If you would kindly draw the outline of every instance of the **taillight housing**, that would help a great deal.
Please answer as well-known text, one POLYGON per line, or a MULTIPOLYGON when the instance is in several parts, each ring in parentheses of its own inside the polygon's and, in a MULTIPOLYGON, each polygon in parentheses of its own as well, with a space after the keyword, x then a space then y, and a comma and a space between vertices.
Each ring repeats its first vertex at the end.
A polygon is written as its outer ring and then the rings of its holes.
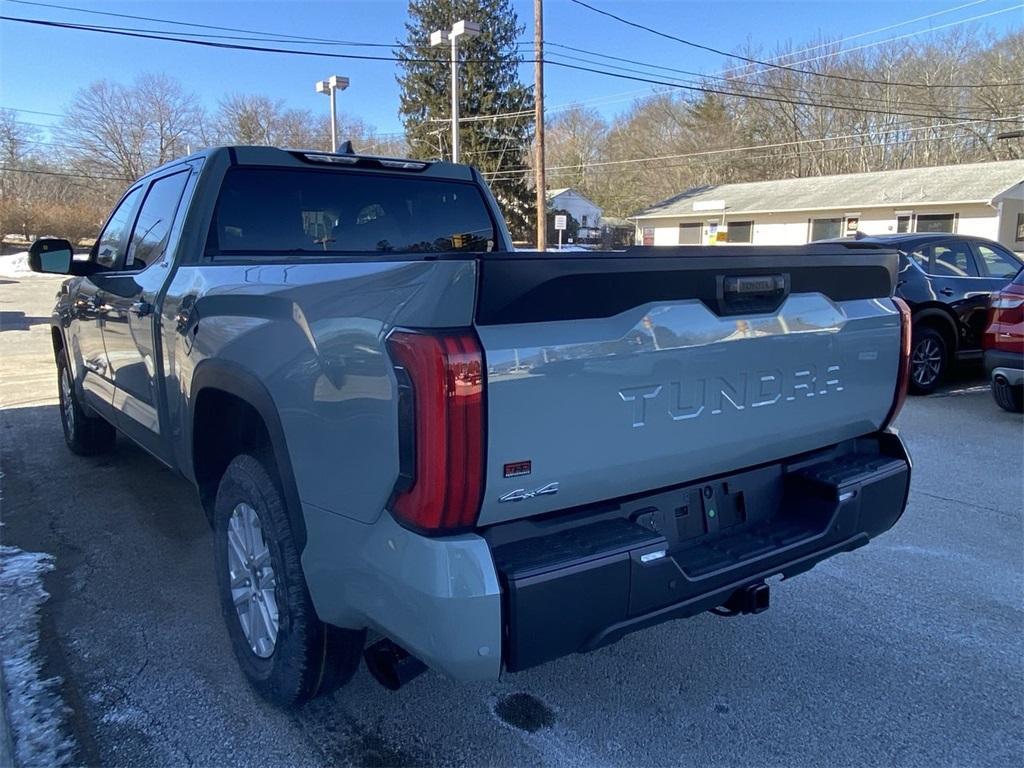
POLYGON ((901 334, 897 381, 893 403, 887 416, 882 425, 883 430, 892 424, 899 414, 907 398, 909 386, 912 327, 912 313, 905 301, 897 297, 891 298, 899 313, 901 334))
POLYGON ((485 465, 484 376, 483 352, 475 332, 470 328, 450 331, 395 330, 388 336, 387 343, 399 385, 400 475, 391 504, 392 512, 403 525, 428 534, 452 533, 472 528, 477 520, 482 499, 485 465))

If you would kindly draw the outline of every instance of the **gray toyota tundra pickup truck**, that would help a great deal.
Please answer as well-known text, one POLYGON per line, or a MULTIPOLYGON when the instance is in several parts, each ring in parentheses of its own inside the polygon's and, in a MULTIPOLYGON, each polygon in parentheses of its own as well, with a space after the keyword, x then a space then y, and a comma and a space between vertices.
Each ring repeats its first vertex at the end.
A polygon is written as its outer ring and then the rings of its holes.
POLYGON ((110 450, 118 431, 193 483, 214 529, 214 566, 227 627, 240 666, 260 693, 281 705, 297 704, 348 681, 363 657, 379 681, 395 689, 428 666, 460 680, 487 679, 609 643, 642 627, 707 611, 728 615, 760 612, 769 606, 768 579, 793 576, 838 553, 854 550, 894 525, 906 507, 910 460, 891 424, 903 403, 908 372, 909 312, 893 293, 898 254, 875 245, 837 243, 796 247, 635 248, 622 252, 516 253, 493 196, 475 169, 453 164, 252 147, 210 149, 155 170, 128 188, 89 253, 76 255, 66 240, 39 240, 29 252, 33 270, 74 276, 62 284, 51 324, 64 434, 71 451, 85 455, 110 450))

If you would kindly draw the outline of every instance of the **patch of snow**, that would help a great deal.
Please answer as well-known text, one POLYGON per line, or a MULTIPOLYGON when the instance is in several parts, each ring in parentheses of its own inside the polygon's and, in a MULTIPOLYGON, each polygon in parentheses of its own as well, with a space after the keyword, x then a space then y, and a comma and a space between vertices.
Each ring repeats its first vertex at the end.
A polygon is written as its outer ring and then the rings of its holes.
POLYGON ((0 277, 20 279, 31 278, 61 278, 66 277, 63 275, 49 275, 41 273, 37 273, 30 270, 28 264, 28 251, 24 251, 6 255, 0 256, 0 277))
POLYGON ((0 544, 0 640, 0 657, 7 694, 6 709, 13 736, 16 763, 26 766, 42 765, 61 766, 69 764, 73 754, 73 744, 66 732, 65 721, 67 710, 60 697, 61 678, 44 679, 38 654, 40 607, 49 597, 42 584, 42 575, 54 568, 52 555, 27 552, 0 544))

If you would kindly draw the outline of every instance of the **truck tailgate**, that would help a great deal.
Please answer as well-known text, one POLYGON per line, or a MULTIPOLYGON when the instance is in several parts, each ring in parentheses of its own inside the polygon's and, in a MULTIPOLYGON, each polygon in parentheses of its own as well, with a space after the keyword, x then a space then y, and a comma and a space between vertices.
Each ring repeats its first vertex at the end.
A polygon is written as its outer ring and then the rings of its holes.
POLYGON ((482 260, 476 326, 486 356, 488 428, 486 485, 479 523, 483 525, 584 505, 733 471, 809 451, 878 430, 894 401, 900 343, 900 316, 890 298, 896 270, 895 252, 830 245, 782 249, 762 248, 657 249, 658 256, 607 254, 482 260))

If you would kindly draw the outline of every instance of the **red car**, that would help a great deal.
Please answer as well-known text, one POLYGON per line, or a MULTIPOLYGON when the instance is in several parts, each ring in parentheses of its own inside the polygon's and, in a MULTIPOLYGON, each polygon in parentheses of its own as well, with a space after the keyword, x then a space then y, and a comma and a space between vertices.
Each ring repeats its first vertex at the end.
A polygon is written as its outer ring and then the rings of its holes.
POLYGON ((988 312, 987 322, 982 341, 983 345, 985 369, 992 382, 992 391, 997 404, 1008 411, 1021 412, 1024 405, 1024 269, 1008 285, 998 293, 993 294, 988 312))

